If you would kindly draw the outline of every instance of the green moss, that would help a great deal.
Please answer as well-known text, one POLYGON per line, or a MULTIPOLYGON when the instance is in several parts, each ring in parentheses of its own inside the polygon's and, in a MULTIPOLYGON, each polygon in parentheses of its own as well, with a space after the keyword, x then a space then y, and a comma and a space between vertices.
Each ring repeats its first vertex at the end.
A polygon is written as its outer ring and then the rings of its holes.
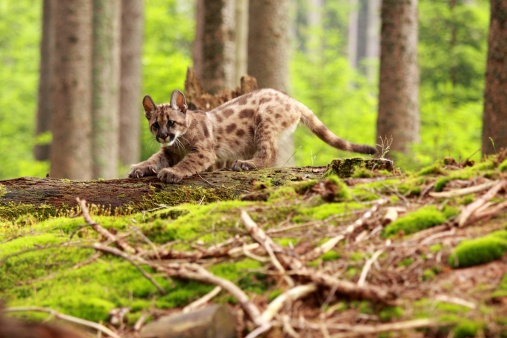
POLYGON ((375 177, 375 173, 372 170, 362 167, 358 168, 353 172, 353 173, 351 177, 356 178, 370 178, 375 177))
POLYGON ((346 203, 328 203, 312 207, 300 208, 297 212, 301 215, 306 216, 303 220, 301 216, 295 216, 293 221, 297 222, 301 221, 314 219, 315 220, 323 220, 335 215, 339 215, 355 210, 364 208, 364 205, 356 202, 350 202, 346 203))
POLYGON ((442 175, 446 173, 445 172, 442 168, 440 163, 439 163, 429 166, 422 169, 418 172, 417 171, 416 176, 438 175, 442 175))
POLYGON ((482 323, 472 322, 474 321, 468 320, 464 320, 460 322, 459 322, 457 326, 454 328, 452 337, 455 338, 459 338, 476 337, 477 333, 482 329, 483 325, 482 323))
POLYGON ((271 192, 269 196, 268 201, 272 202, 282 200, 295 199, 298 195, 294 188, 289 186, 284 186, 276 189, 271 192))
POLYGON ((319 257, 324 261, 333 261, 338 259, 341 257, 336 251, 332 250, 329 251, 325 253, 321 256, 319 257))
POLYGON ((403 315, 403 309, 399 306, 389 306, 382 308, 382 309, 379 314, 379 317, 381 321, 385 322, 397 319, 400 319, 403 315))
POLYGON ((501 172, 507 172, 507 159, 506 159, 498 166, 498 170, 501 172))
POLYGON ((336 185, 337 189, 335 195, 335 200, 345 201, 350 200, 352 196, 350 188, 337 176, 333 175, 327 177, 327 181, 336 185))
POLYGON ((3 197, 7 192, 7 190, 5 186, 1 184, 0 185, 0 197, 3 197))
POLYGON ((422 207, 417 210, 399 218, 385 227, 383 234, 387 237, 395 235, 402 231, 406 234, 411 234, 443 223, 447 220, 446 215, 435 206, 431 205, 422 207))
POLYGON ((498 259, 502 257, 505 252, 507 252, 507 230, 500 230, 492 233, 486 236, 470 240, 464 240, 455 248, 449 258, 449 263, 451 267, 456 268, 468 267, 486 263, 498 259))
POLYGON ((308 180, 306 181, 296 182, 289 185, 294 189, 294 191, 299 194, 304 194, 310 191, 318 182, 317 180, 308 180))
POLYGON ((398 263, 398 266, 401 267, 401 266, 406 267, 410 266, 413 262, 413 258, 406 258, 404 259, 398 263))
POLYGON ((423 272, 422 276, 422 280, 425 281, 430 281, 435 279, 436 277, 436 276, 435 272, 431 269, 425 269, 423 272))
POLYGON ((442 244, 435 244, 429 247, 430 252, 435 253, 441 250, 442 248, 442 244))

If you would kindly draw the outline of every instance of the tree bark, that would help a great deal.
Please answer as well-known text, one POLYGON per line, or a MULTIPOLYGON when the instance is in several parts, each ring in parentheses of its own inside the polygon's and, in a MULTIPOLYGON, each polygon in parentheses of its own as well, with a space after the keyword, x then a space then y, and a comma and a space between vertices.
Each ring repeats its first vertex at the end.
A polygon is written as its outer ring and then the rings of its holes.
MULTIPOLYGON (((256 78, 259 88, 273 88, 286 93, 288 92, 289 37, 288 39, 289 22, 288 18, 289 6, 289 0, 256 0, 249 3, 249 24, 248 47, 248 74, 256 78)), ((286 165, 290 166, 294 165, 294 146, 293 137, 291 136, 287 143, 279 146, 276 166, 282 166, 286 165)))
POLYGON ((226 88, 233 88, 236 82, 235 75, 235 56, 236 52, 235 45, 235 1, 229 0, 207 0, 202 3, 203 9, 203 21, 202 32, 198 29, 198 33, 202 35, 202 51, 197 53, 202 56, 202 73, 198 75, 202 82, 206 91, 214 94, 226 88))
POLYGON ((234 86, 240 85, 240 78, 247 74, 247 67, 248 57, 247 53, 248 47, 248 12, 249 0, 236 0, 235 15, 235 48, 236 52, 235 59, 235 69, 234 86))
POLYGON ((93 177, 110 179, 117 177, 119 150, 119 98, 120 36, 120 0, 94 0, 93 5, 93 97, 92 109, 93 127, 92 136, 93 177))
POLYGON ((91 94, 92 44, 92 2, 88 0, 74 0, 72 1, 55 1, 55 58, 53 82, 52 98, 53 106, 51 123, 52 139, 50 155, 51 163, 50 175, 55 178, 88 179, 92 178, 91 143, 91 94))
POLYGON ((119 139, 119 157, 121 166, 130 166, 131 164, 139 162, 141 150, 140 144, 141 124, 142 115, 140 111, 142 75, 142 65, 141 61, 143 40, 144 14, 144 2, 137 0, 121 0, 121 40, 120 73, 120 92, 119 115, 120 124, 119 139))
MULTIPOLYGON (((51 95, 52 75, 51 60, 52 62, 52 51, 54 47, 54 35, 53 23, 55 19, 53 15, 54 5, 54 0, 43 0, 42 30, 42 34, 40 46, 40 65, 39 74, 37 114, 36 123, 36 136, 46 133, 50 131, 50 124, 52 105, 51 95)), ((48 161, 50 156, 49 143, 42 143, 38 141, 34 148, 34 156, 37 161, 48 161)))
POLYGON ((482 151, 484 155, 497 153, 501 147, 507 148, 507 2, 504 0, 491 0, 491 15, 488 42, 488 51, 484 102, 483 125, 482 132, 482 151))
POLYGON ((379 95, 377 127, 377 138, 393 138, 393 142, 390 148, 392 151, 406 154, 410 153, 410 144, 419 142, 419 114, 418 101, 419 73, 417 61, 418 22, 417 17, 417 0, 383 0, 381 8, 381 21, 382 19, 379 95))

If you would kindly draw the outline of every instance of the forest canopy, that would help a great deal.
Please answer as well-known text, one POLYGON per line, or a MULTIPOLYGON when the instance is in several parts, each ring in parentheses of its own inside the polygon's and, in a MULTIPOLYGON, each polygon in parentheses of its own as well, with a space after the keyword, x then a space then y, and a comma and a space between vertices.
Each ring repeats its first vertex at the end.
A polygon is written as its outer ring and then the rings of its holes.
MULTIPOLYGON (((481 155, 481 120, 483 105, 489 14, 489 5, 487 0, 460 1, 453 7, 446 1, 419 0, 419 44, 420 90, 421 142, 412 146, 411 154, 398 158, 398 165, 405 169, 415 169, 447 156, 478 159, 481 155)), ((375 121, 377 114, 378 78, 377 73, 378 57, 364 57, 356 64, 351 63, 349 33, 351 13, 356 10, 350 1, 322 1, 318 12, 322 14, 317 22, 307 15, 308 1, 299 0, 291 3, 289 24, 291 32, 289 94, 309 107, 339 136, 357 143, 375 144, 375 121)), ((37 106, 37 89, 40 51, 42 3, 28 0, 4 0, 0 5, 0 106, 0 145, 2 152, 1 179, 23 176, 45 176, 49 171, 49 161, 35 161, 33 154, 33 145, 48 143, 51 139, 50 132, 34 137, 37 106)), ((167 102, 172 89, 183 89, 187 66, 192 68, 192 48, 196 29, 194 2, 171 0, 151 0, 144 3, 144 42, 142 48, 142 93, 148 93, 158 102, 167 102)), ((324 165, 337 156, 337 152, 300 127, 296 134, 295 157, 297 165, 324 165)), ((139 117, 142 129, 142 146, 141 159, 146 159, 158 148, 145 123, 139 98, 139 117)), ((118 177, 125 177, 129 170, 120 167, 118 177)))

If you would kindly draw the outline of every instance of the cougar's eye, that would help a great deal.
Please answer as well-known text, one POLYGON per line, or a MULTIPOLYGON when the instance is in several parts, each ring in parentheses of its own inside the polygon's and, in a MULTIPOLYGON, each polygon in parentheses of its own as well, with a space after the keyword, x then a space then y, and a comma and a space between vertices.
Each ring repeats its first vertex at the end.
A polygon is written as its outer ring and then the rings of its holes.
POLYGON ((159 129, 159 125, 158 122, 155 122, 152 126, 152 127, 154 130, 158 130, 159 129))
POLYGON ((171 120, 170 119, 167 123, 168 126, 170 127, 174 125, 175 121, 171 120))

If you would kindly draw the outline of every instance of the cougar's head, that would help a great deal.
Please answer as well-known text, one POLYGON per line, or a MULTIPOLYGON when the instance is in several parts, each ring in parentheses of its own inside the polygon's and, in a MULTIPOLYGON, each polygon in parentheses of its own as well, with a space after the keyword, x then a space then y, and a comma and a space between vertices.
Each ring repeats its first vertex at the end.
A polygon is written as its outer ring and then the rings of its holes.
POLYGON ((177 139, 187 131, 187 104, 184 94, 178 90, 174 90, 171 95, 170 103, 161 104, 157 106, 149 95, 146 95, 143 100, 143 106, 145 111, 145 115, 148 120, 151 133, 155 136, 157 141, 164 147, 172 146, 177 140, 177 139))

